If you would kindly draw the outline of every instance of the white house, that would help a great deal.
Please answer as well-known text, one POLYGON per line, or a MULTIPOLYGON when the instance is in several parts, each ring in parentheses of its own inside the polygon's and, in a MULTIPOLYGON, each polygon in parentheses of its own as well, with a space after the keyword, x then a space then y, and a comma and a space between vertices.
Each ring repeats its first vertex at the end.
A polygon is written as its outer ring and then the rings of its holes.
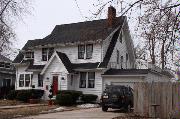
POLYGON ((166 71, 158 71, 150 69, 136 69, 135 64, 135 56, 134 51, 133 42, 131 38, 127 21, 126 17, 122 16, 120 17, 116 17, 116 10, 112 6, 108 8, 108 18, 99 20, 68 24, 61 25, 57 25, 54 29, 51 34, 44 38, 43 39, 29 40, 17 56, 14 61, 16 68, 16 90, 26 89, 30 89, 32 88, 45 90, 44 99, 48 99, 49 89, 52 83, 54 87, 53 90, 55 94, 59 90, 76 90, 81 91, 86 94, 95 94, 100 96, 106 85, 111 84, 125 85, 129 85, 133 87, 133 82, 146 81, 168 81, 173 76, 168 73, 163 73, 166 71))

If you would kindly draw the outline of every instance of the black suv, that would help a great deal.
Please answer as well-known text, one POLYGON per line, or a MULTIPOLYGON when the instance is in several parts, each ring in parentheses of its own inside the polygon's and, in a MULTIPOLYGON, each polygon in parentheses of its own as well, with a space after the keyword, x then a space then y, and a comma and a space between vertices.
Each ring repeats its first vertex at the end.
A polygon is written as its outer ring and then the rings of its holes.
POLYGON ((132 107, 133 107, 133 92, 132 88, 124 86, 118 86, 110 85, 109 87, 108 85, 102 95, 101 99, 102 103, 101 102, 102 106, 102 110, 107 112, 108 108, 118 109, 123 108, 128 112, 130 112, 132 107))

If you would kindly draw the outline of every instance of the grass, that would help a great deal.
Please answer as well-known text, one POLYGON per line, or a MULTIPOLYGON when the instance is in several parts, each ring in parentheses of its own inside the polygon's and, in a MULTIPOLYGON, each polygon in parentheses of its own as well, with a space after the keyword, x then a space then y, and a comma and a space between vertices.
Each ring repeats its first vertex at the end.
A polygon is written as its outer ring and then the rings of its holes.
POLYGON ((18 116, 25 116, 36 115, 43 111, 45 111, 56 108, 56 106, 50 106, 52 107, 46 106, 39 106, 35 107, 26 107, 14 109, 6 109, 0 110, 0 115, 1 119, 11 119, 18 116))
POLYGON ((29 103, 24 103, 14 100, 0 100, 0 106, 6 106, 19 105, 27 104, 29 103))

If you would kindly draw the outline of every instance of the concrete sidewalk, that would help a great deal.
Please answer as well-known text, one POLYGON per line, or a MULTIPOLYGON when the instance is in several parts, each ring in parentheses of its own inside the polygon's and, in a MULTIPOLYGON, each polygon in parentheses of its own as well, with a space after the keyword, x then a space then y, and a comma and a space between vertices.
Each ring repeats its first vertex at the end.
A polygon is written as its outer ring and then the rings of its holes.
POLYGON ((47 104, 29 104, 27 105, 20 105, 6 106, 0 106, 0 109, 12 109, 25 107, 29 107, 42 106, 47 106, 47 104))

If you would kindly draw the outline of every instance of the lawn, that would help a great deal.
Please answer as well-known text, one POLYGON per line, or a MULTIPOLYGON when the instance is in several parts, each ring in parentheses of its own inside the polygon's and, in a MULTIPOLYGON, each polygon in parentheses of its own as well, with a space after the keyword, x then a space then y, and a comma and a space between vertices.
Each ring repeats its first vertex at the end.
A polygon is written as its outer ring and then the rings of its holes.
POLYGON ((37 106, 35 107, 27 107, 12 109, 0 109, 0 115, 1 119, 11 119, 15 117, 21 116, 25 116, 36 115, 43 111, 45 111, 57 108, 57 106, 37 106))

